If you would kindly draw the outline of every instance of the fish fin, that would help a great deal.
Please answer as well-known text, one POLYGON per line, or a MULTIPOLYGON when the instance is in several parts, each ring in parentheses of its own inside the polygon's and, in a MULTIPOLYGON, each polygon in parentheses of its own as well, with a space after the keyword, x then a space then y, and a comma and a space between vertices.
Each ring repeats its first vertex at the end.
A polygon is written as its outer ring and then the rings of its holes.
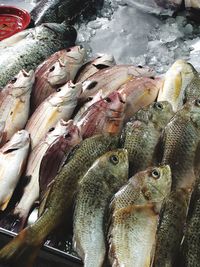
POLYGON ((12 194, 10 194, 6 199, 0 206, 0 210, 4 211, 7 207, 9 203, 12 196, 12 194))
POLYGON ((45 192, 42 196, 41 200, 40 201, 40 205, 38 211, 38 217, 41 217, 45 210, 46 204, 49 194, 51 190, 51 185, 53 184, 54 180, 51 182, 52 183, 48 185, 48 187, 45 192))
POLYGON ((0 263, 12 264, 8 266, 23 267, 32 267, 36 257, 37 257, 40 248, 42 244, 41 243, 33 242, 33 237, 30 228, 26 228, 17 236, 5 246, 0 250, 0 263))

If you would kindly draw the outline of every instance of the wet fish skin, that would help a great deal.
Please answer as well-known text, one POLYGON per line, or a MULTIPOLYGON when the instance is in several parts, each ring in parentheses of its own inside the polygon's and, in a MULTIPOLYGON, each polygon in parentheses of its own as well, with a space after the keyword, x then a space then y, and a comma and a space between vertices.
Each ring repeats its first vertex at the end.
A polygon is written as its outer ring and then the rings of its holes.
POLYGON ((154 76, 155 72, 151 69, 147 67, 141 67, 143 68, 132 66, 134 65, 117 65, 110 67, 99 71, 93 75, 89 77, 89 79, 84 81, 83 84, 83 92, 81 96, 81 98, 83 101, 89 97, 94 95, 100 90, 102 90, 103 94, 106 95, 116 90, 122 85, 135 77, 139 77, 143 76, 148 77, 154 76))
POLYGON ((15 232, 21 230, 24 226, 28 215, 34 203, 39 197, 39 174, 41 163, 48 149, 55 141, 59 139, 64 135, 68 134, 74 126, 71 120, 67 122, 60 120, 46 135, 31 152, 28 159, 28 162, 24 176, 27 177, 29 181, 25 187, 24 186, 23 194, 21 198, 15 207, 13 213, 14 217, 17 218, 17 222, 15 225, 15 232))
POLYGON ((55 53, 42 63, 38 66, 35 72, 36 80, 33 90, 31 98, 31 107, 32 113, 51 93, 55 92, 56 88, 57 88, 65 83, 70 80, 74 80, 76 73, 83 63, 85 56, 85 49, 80 46, 75 46, 65 49, 61 50, 55 53))
POLYGON ((176 261, 179 254, 180 246, 182 238, 183 238, 184 230, 188 208, 190 195, 189 191, 183 189, 179 189, 176 191, 172 191, 165 199, 161 208, 160 216, 159 220, 160 220, 156 236, 156 243, 154 263, 153 267, 171 267, 176 266, 176 261))
POLYGON ((108 152, 99 158, 98 158, 80 181, 76 202, 74 217, 74 235, 73 239, 75 248, 79 255, 82 259, 85 267, 103 266, 106 252, 105 235, 106 231, 105 226, 107 219, 106 212, 111 198, 116 191, 128 181, 128 157, 126 149, 119 149, 108 152))
POLYGON ((116 65, 114 57, 111 55, 104 54, 97 57, 97 58, 86 63, 79 69, 75 78, 75 82, 83 82, 96 73, 100 70, 109 67, 116 65))
POLYGON ((33 69, 28 72, 21 70, 0 92, 0 108, 1 120, 5 121, 3 136, 2 140, 1 145, 5 144, 11 138, 15 132, 24 128, 28 119, 30 107, 30 97, 35 78, 33 69))
POLYGON ((77 122, 77 126, 79 127, 81 134, 83 138, 87 138, 95 134, 100 134, 111 133, 115 134, 119 133, 122 127, 126 102, 125 97, 116 91, 110 94, 105 98, 100 100, 89 107, 82 115, 77 122))
POLYGON ((157 101, 169 101, 172 105, 173 109, 175 112, 181 108, 186 100, 185 99, 186 93, 186 89, 190 84, 192 81, 198 74, 194 67, 189 63, 184 60, 177 60, 171 67, 167 72, 165 76, 163 86, 159 92, 158 96, 157 101))
POLYGON ((198 267, 199 265, 200 258, 199 251, 200 242, 199 233, 200 222, 199 218, 200 210, 200 182, 199 175, 198 175, 194 188, 191 199, 189 209, 186 227, 185 228, 185 233, 181 248, 180 258, 181 260, 181 266, 186 267, 198 267))
POLYGON ((6 143, 0 150, 0 173, 1 177, 0 182, 1 189, 0 196, 0 210, 5 210, 11 198, 15 188, 24 170, 29 149, 30 140, 28 132, 24 130, 22 130, 15 133, 9 142, 6 143))
POLYGON ((32 69, 35 70, 38 65, 44 60, 57 51, 62 49, 73 45, 76 38, 76 32, 74 28, 70 26, 66 26, 65 24, 47 23, 35 28, 31 29, 28 35, 13 46, 6 49, 1 53, 0 72, 0 87, 4 87, 8 83, 10 79, 18 73, 22 69, 28 71, 32 69))
POLYGON ((0 121, 0 143, 1 143, 3 136, 4 126, 5 128, 5 122, 4 121, 0 121))
POLYGON ((70 119, 73 112, 77 104, 78 98, 82 91, 82 87, 80 83, 74 84, 71 81, 66 84, 60 88, 56 92, 51 95, 43 102, 39 106, 30 118, 26 126, 26 130, 30 133, 31 139, 31 144, 32 150, 49 130, 52 127, 61 119, 67 120, 70 119), (43 125, 43 127, 40 126, 43 125))
POLYGON ((90 138, 85 139, 80 145, 69 162, 64 166, 56 177, 54 182, 51 187, 46 203, 44 212, 37 222, 26 228, 15 238, 3 248, 0 251, 0 263, 4 263, 15 264, 16 267, 22 266, 26 267, 30 267, 34 260, 40 247, 48 235, 61 224, 64 219, 67 218, 68 211, 72 204, 73 198, 78 186, 79 179, 83 176, 96 159, 108 151, 115 149, 118 145, 119 140, 118 136, 114 136, 106 135, 108 136, 97 135, 90 138))
POLYGON ((200 122, 199 118, 200 108, 199 100, 197 99, 190 103, 186 103, 182 109, 178 111, 165 128, 162 137, 162 143, 161 145, 163 153, 162 164, 166 164, 170 165, 172 172, 172 189, 185 188, 189 189, 193 187, 195 179, 194 167, 195 159, 195 155, 198 149, 199 138, 200 130, 200 122))
POLYGON ((170 103, 165 101, 166 102, 156 102, 138 111, 132 119, 132 121, 128 122, 123 129, 121 139, 121 147, 125 148, 128 152, 129 162, 129 178, 135 174, 140 171, 145 170, 147 167, 152 166, 160 162, 159 155, 158 151, 159 147, 160 136, 162 131, 174 114, 170 103))
POLYGON ((133 267, 144 267, 151 266, 157 226, 157 222, 161 204, 166 195, 170 192, 171 184, 171 172, 169 166, 162 166, 160 167, 151 167, 144 171, 138 173, 130 179, 127 184, 120 189, 115 195, 111 203, 110 226, 108 238, 109 242, 109 257, 111 265, 116 267, 120 266, 133 267))
POLYGON ((137 78, 129 81, 123 85, 117 90, 122 94, 126 94, 127 103, 125 113, 125 121, 128 121, 134 114, 136 112, 143 107, 148 105, 155 101, 160 88, 163 81, 159 78, 137 77, 139 78, 137 78))
POLYGON ((87 0, 83 1, 77 0, 73 1, 67 0, 53 0, 55 1, 47 0, 41 0, 41 1, 37 3, 37 4, 31 12, 31 16, 36 26, 40 25, 41 23, 52 22, 56 22, 60 23, 64 21, 73 22, 77 21, 76 20, 80 15, 82 13, 86 11, 91 14, 95 13, 95 9, 98 2, 93 0, 87 0), (92 9, 89 12, 88 8, 92 9))

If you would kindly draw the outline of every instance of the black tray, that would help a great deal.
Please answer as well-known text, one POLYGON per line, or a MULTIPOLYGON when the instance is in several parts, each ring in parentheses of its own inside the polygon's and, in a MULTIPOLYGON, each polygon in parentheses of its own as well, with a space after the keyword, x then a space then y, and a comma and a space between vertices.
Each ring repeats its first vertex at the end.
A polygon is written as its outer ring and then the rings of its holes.
MULTIPOLYGON (((80 260, 80 259, 74 256, 67 253, 51 247, 47 245, 44 245, 41 249, 39 255, 39 256, 34 266, 35 267, 56 267, 54 266, 61 267, 82 267, 83 265, 80 260)), ((0 247, 2 247, 10 241, 16 234, 10 231, 0 228, 0 247)), ((0 267, 7 267, 9 266, 0 265, 0 267)))

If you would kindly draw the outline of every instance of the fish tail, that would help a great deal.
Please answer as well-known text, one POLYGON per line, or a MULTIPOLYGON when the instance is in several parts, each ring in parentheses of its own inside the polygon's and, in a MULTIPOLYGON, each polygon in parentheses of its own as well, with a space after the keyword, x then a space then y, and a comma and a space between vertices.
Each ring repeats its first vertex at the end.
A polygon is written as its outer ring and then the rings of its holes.
POLYGON ((32 232, 30 227, 29 227, 25 229, 15 238, 4 247, 0 250, 0 263, 5 264, 9 264, 9 266, 22 267, 32 267, 35 260, 37 256, 41 246, 43 244, 43 240, 39 240, 38 235, 33 236, 35 235, 32 232))

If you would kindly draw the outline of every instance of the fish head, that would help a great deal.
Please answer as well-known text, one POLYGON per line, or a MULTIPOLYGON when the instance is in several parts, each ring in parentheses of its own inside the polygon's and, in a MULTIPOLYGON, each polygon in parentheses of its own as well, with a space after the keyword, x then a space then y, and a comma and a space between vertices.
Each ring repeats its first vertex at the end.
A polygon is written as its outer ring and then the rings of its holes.
POLYGON ((68 71, 67 72, 67 67, 68 63, 63 61, 61 60, 63 59, 59 59, 46 71, 45 76, 48 82, 53 86, 65 83, 66 82, 70 79, 70 75, 68 71))
POLYGON ((26 93, 31 90, 35 80, 35 75, 33 70, 31 70, 28 72, 24 71, 26 70, 22 70, 13 78, 12 78, 7 86, 10 90, 11 88, 11 94, 16 97, 18 97, 26 93))
POLYGON ((30 138, 29 133, 25 130, 21 130, 17 132, 16 132, 12 137, 0 150, 3 153, 10 153, 16 150, 22 149, 24 148, 28 149, 29 147, 30 142, 30 138))
POLYGON ((99 57, 96 58, 96 61, 95 59, 93 63, 98 69, 99 67, 100 66, 106 66, 110 67, 114 65, 115 65, 115 60, 113 56, 114 55, 104 54, 100 54, 99 57))
POLYGON ((84 59, 86 56, 86 52, 85 48, 81 45, 80 46, 76 46, 69 48, 65 50, 66 52, 66 56, 68 60, 68 62, 72 62, 74 64, 78 64, 82 63, 84 59))
POLYGON ((126 104, 126 95, 117 91, 113 91, 115 92, 110 93, 107 97, 99 101, 99 103, 103 103, 105 106, 108 112, 115 113, 120 113, 124 112, 126 104))
POLYGON ((147 201, 154 202, 162 202, 165 197, 170 193, 171 189, 172 178, 171 177, 171 170, 169 166, 170 165, 162 165, 164 166, 156 167, 151 167, 144 171, 137 174, 140 178, 141 179, 143 184, 142 185, 141 191, 144 197, 147 201))
POLYGON ((108 152, 101 156, 97 161, 100 169, 102 169, 106 174, 105 176, 107 180, 106 182, 112 186, 112 188, 120 184, 123 185, 128 179, 128 153, 126 149, 117 149, 108 152))
POLYGON ((134 76, 138 76, 138 77, 142 76, 149 77, 154 77, 156 73, 155 72, 153 69, 147 66, 137 65, 139 66, 130 66, 128 69, 128 73, 134 76))

